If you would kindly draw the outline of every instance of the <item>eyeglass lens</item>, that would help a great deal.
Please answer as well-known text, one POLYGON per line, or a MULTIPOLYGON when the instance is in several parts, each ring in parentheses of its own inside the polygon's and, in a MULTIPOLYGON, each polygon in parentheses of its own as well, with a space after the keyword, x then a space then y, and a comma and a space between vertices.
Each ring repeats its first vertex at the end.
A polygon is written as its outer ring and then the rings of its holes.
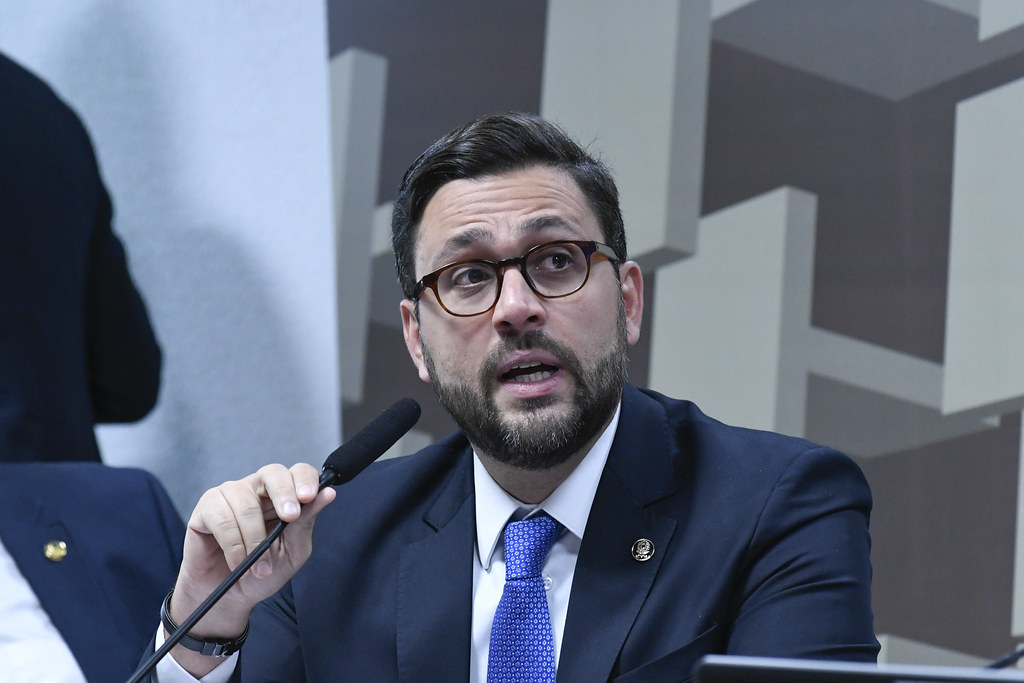
MULTIPOLYGON (((522 258, 505 261, 502 269, 517 261, 527 283, 538 294, 545 297, 554 297, 567 295, 580 288, 587 279, 589 266, 587 256, 578 245, 571 243, 554 243, 529 252, 522 258)), ((490 308, 497 299, 499 282, 502 277, 496 265, 478 260, 454 265, 440 274, 437 284, 437 293, 443 306, 453 313, 467 315, 482 312, 490 308)))

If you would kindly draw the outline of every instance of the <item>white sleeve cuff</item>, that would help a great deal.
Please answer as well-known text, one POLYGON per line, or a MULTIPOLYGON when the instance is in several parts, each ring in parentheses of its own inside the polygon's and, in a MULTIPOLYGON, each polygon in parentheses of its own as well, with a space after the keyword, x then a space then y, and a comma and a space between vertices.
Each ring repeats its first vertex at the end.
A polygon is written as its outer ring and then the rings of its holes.
MULTIPOLYGON (((237 652, 225 658, 215 669, 198 680, 181 667, 173 657, 169 655, 162 658, 155 667, 155 676, 157 683, 194 683, 198 681, 202 683, 227 683, 237 665, 239 653, 237 652)), ((165 642, 164 629, 161 623, 158 627, 156 636, 155 649, 159 649, 165 642)))

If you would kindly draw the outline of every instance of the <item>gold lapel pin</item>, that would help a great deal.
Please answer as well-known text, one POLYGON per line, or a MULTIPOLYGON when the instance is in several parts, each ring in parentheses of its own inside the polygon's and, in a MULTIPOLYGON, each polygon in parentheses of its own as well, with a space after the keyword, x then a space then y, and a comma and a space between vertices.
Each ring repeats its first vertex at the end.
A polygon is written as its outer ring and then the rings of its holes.
POLYGON ((653 557, 655 550, 653 542, 646 538, 640 538, 634 542, 631 552, 633 559, 639 562, 645 562, 653 557))
POLYGON ((54 540, 45 544, 44 549, 44 554, 47 559, 54 562, 60 562, 64 560, 67 554, 68 550, 66 542, 61 540, 54 540))

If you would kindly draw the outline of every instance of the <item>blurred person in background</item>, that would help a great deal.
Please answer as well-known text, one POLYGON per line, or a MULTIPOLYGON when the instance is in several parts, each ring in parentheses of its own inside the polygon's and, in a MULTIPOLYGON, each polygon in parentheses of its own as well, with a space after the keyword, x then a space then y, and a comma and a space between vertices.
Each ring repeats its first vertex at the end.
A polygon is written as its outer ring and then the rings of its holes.
POLYGON ((0 462, 0 678, 6 683, 68 683, 125 681, 137 665, 138 653, 152 636, 152 619, 180 562, 184 526, 162 485, 150 474, 136 469, 110 467, 100 463, 26 463, 0 462))
POLYGON ((112 205, 101 178, 89 136, 76 114, 41 80, 0 53, 0 461, 97 461, 101 459, 94 432, 95 423, 139 421, 156 404, 161 372, 161 352, 142 299, 131 278, 124 249, 111 227, 112 205))

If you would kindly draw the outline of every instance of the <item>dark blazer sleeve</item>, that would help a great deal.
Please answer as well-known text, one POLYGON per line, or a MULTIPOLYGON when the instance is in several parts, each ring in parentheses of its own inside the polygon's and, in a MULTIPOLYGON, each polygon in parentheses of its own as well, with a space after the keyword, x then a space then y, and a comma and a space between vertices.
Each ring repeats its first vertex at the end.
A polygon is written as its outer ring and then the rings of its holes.
POLYGON ((871 571, 868 521, 871 503, 870 489, 858 467, 848 457, 827 448, 816 448, 799 455, 782 473, 770 493, 758 520, 741 569, 727 651, 731 654, 786 656, 874 661, 878 647, 874 638, 870 594, 871 571))
MULTIPOLYGON (((235 683, 262 675, 261 681, 306 681, 306 675, 291 583, 284 586, 277 594, 257 605, 250 621, 259 624, 259 629, 252 629, 250 640, 242 650, 239 662, 230 681, 235 683)), ((338 671, 346 671, 345 666, 338 671)))
POLYGON ((111 229, 111 205, 105 189, 100 184, 96 190, 103 195, 98 199, 97 212, 90 242, 86 281, 84 317, 88 382, 94 417, 97 422, 127 422, 142 419, 156 404, 160 382, 162 359, 161 352, 144 303, 132 280, 123 246, 111 229))

